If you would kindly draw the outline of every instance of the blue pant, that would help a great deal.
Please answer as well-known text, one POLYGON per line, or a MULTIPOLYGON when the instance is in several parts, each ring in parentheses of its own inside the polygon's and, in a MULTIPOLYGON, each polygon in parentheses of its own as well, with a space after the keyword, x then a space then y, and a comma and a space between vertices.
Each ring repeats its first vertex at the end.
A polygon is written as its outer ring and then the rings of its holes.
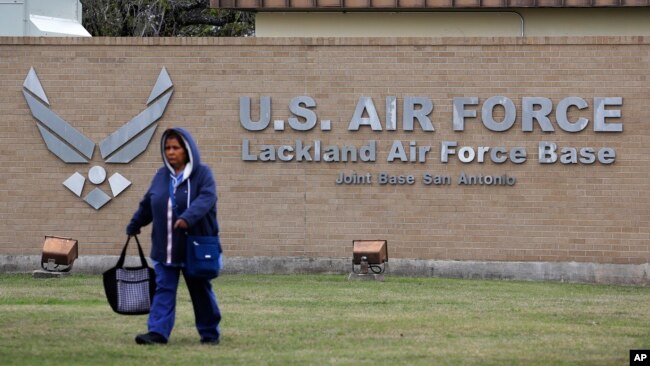
POLYGON ((194 308, 196 327, 202 339, 210 340, 218 339, 220 335, 219 328, 221 316, 216 297, 213 291, 209 280, 187 277, 182 268, 166 266, 158 262, 154 262, 154 267, 156 274, 156 289, 148 320, 148 330, 160 334, 169 339, 175 320, 176 296, 180 274, 182 270, 194 308))

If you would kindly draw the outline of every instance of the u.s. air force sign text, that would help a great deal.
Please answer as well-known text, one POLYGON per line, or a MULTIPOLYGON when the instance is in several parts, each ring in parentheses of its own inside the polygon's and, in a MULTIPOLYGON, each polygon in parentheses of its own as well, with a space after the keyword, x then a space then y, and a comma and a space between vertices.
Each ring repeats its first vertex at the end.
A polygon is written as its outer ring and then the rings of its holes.
MULTIPOLYGON (((433 100, 421 97, 404 97, 401 101, 401 120, 398 116, 398 97, 392 96, 385 97, 385 113, 380 117, 372 97, 360 96, 349 120, 337 122, 330 119, 320 119, 316 112, 317 103, 311 96, 294 97, 287 105, 291 116, 286 119, 273 119, 270 96, 259 97, 259 105, 254 105, 251 97, 241 96, 239 102, 241 126, 247 131, 256 132, 271 128, 276 131, 288 129, 305 133, 319 128, 323 131, 331 131, 338 125, 347 125, 347 130, 353 133, 364 129, 373 133, 389 133, 399 131, 420 131, 427 136, 436 132, 436 124, 455 133, 463 132, 470 118, 488 133, 498 134, 518 128, 525 134, 543 133, 544 137, 535 143, 536 154, 529 154, 530 146, 506 146, 470 145, 456 139, 446 139, 425 144, 414 139, 409 141, 397 140, 390 141, 370 139, 360 144, 329 144, 319 139, 307 141, 297 139, 285 144, 253 144, 249 138, 242 138, 241 159, 247 162, 315 162, 334 163, 361 162, 370 163, 378 161, 378 151, 385 151, 385 162, 426 163, 432 160, 445 164, 455 160, 463 164, 503 163, 524 164, 534 155, 539 164, 588 165, 609 165, 616 161, 616 149, 605 146, 560 146, 548 137, 557 131, 573 134, 590 129, 597 133, 623 133, 621 117, 622 97, 596 97, 588 100, 574 96, 565 97, 555 104, 551 99, 543 97, 523 97, 518 103, 505 96, 494 96, 481 100, 477 97, 451 97, 451 121, 435 121, 433 100), (260 116, 253 121, 253 110, 260 116), (520 112, 520 127, 515 123, 520 112)), ((383 172, 373 177, 371 173, 340 172, 336 180, 336 184, 414 184, 415 176, 396 176, 383 172)), ((493 184, 514 185, 515 179, 501 174, 470 176, 463 173, 458 176, 458 184, 493 184)), ((425 173, 421 179, 424 184, 445 184, 452 178, 425 173)))

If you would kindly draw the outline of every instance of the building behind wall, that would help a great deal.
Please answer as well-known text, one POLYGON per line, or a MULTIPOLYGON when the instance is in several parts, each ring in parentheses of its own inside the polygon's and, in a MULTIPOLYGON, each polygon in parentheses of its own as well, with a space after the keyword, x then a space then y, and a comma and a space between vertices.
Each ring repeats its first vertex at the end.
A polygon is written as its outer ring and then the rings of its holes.
POLYGON ((211 0, 211 7, 224 8, 256 12, 256 36, 261 37, 485 37, 596 36, 619 35, 631 36, 650 35, 650 8, 647 0, 602 0, 597 1, 575 0, 563 1, 555 0, 247 0, 211 0))
POLYGON ((87 37, 91 36, 82 25, 82 6, 80 0, 6 0, 0 2, 0 36, 20 36, 79 37, 87 37))
POLYGON ((650 261, 650 150, 648 146, 650 43, 647 37, 626 35, 568 35, 548 37, 514 35, 494 37, 279 37, 191 39, 60 39, 0 38, 2 55, 1 81, 3 172, 0 189, 3 218, 0 224, 0 251, 8 261, 30 260, 38 254, 45 234, 78 238, 80 261, 118 253, 124 239, 124 228, 160 162, 157 140, 164 128, 180 125, 195 133, 205 162, 213 168, 218 181, 221 236, 231 269, 268 272, 349 271, 353 239, 388 239, 391 272, 405 274, 577 280, 601 282, 646 283, 645 272, 650 261), (173 94, 145 151, 127 164, 108 164, 97 149, 87 163, 67 164, 49 151, 23 94, 25 79, 33 66, 52 111, 97 145, 143 110, 163 66, 173 84, 173 94), (132 184, 115 196, 108 182, 91 183, 89 170, 96 165, 105 168, 108 178, 117 172, 132 184), (97 187, 111 199, 97 210, 85 198, 97 187), (62 184, 77 172, 85 179, 79 196, 62 184), (454 151, 444 163, 441 151, 454 151), (333 155, 349 148, 351 155, 333 155), (557 161, 548 152, 556 147, 557 161), (478 156, 489 147, 481 163, 478 156))

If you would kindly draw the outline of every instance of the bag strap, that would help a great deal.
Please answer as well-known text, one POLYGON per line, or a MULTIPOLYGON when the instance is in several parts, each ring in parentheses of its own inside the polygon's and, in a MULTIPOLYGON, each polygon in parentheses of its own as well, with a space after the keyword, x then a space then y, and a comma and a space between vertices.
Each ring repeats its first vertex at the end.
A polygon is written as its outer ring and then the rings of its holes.
POLYGON ((123 267, 125 259, 126 253, 131 237, 134 237, 136 241, 141 262, 142 266, 148 267, 148 265, 144 256, 142 248, 138 238, 136 234, 132 236, 128 236, 125 244, 122 251, 119 259, 116 265, 116 267, 121 268, 123 267))

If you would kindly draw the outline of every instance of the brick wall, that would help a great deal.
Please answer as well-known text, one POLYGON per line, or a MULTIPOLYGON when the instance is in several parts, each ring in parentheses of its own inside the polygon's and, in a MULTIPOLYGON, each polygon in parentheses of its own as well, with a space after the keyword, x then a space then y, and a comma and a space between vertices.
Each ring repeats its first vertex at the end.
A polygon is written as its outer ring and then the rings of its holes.
MULTIPOLYGON (((39 254, 45 234, 78 238, 81 255, 117 254, 124 240, 124 228, 160 163, 158 140, 164 127, 185 126, 196 136, 204 159, 214 170, 219 186, 219 216, 225 253, 230 256, 350 257, 352 239, 388 239, 391 258, 498 261, 568 261, 610 263, 648 263, 650 258, 650 39, 641 37, 566 37, 562 38, 408 38, 386 39, 325 38, 311 39, 103 39, 0 38, 0 193, 0 254, 39 254), (174 94, 148 149, 131 164, 104 164, 97 149, 90 164, 64 164, 46 148, 22 94, 22 84, 31 66, 35 68, 54 112, 97 143, 142 111, 161 67, 165 66, 174 84, 174 94), (370 140, 377 140, 377 159, 374 163, 282 162, 242 162, 242 139, 249 139, 252 151, 264 144, 279 146, 296 142, 362 146, 370 140), (332 120, 332 130, 273 131, 273 125, 261 132, 246 131, 239 123, 239 96, 252 97, 252 119, 258 119, 260 96, 272 96, 272 119, 288 119, 290 99, 303 95, 313 97, 318 118, 332 120), (590 125, 581 133, 567 133, 556 127, 553 133, 521 131, 521 98, 529 96, 546 97, 557 103, 568 96, 582 97, 590 106, 582 111, 571 109, 570 118, 589 117, 590 125), (486 98, 499 95, 509 97, 518 108, 514 128, 498 133, 487 130, 477 118, 467 118, 464 132, 452 131, 452 97, 478 96, 478 115, 486 98), (90 166, 104 166, 109 176, 117 171, 134 183, 129 189, 96 211, 61 185, 76 170, 87 177, 90 166), (440 142, 458 141, 459 146, 526 147, 528 160, 523 164, 461 163, 454 157, 447 164, 440 162, 440 142), (568 165, 538 163, 537 148, 539 141, 551 141, 560 146, 612 148, 617 152, 615 164, 568 165), (386 96, 398 97, 398 131, 347 130, 360 96, 371 96, 383 123, 386 96), (402 101, 409 96, 429 98, 435 106, 430 116, 436 132, 401 130, 402 101), (598 133, 593 131, 593 97, 623 97, 622 117, 611 121, 624 123, 623 133, 598 133), (433 146, 425 162, 386 162, 393 141, 433 146), (458 186, 458 176, 463 172, 469 175, 508 175, 516 178, 515 186, 458 186), (334 180, 341 172, 373 175, 372 185, 337 185, 334 180), (415 176, 416 184, 403 186, 381 185, 375 181, 380 173, 415 176), (422 184, 423 173, 451 176, 452 185, 439 186, 422 184)), ((86 180, 83 196, 94 186, 86 180)), ((499 107, 494 118, 503 119, 499 107)), ((111 193, 106 182, 99 187, 111 193)), ((147 229, 143 237, 149 246, 147 229)))

